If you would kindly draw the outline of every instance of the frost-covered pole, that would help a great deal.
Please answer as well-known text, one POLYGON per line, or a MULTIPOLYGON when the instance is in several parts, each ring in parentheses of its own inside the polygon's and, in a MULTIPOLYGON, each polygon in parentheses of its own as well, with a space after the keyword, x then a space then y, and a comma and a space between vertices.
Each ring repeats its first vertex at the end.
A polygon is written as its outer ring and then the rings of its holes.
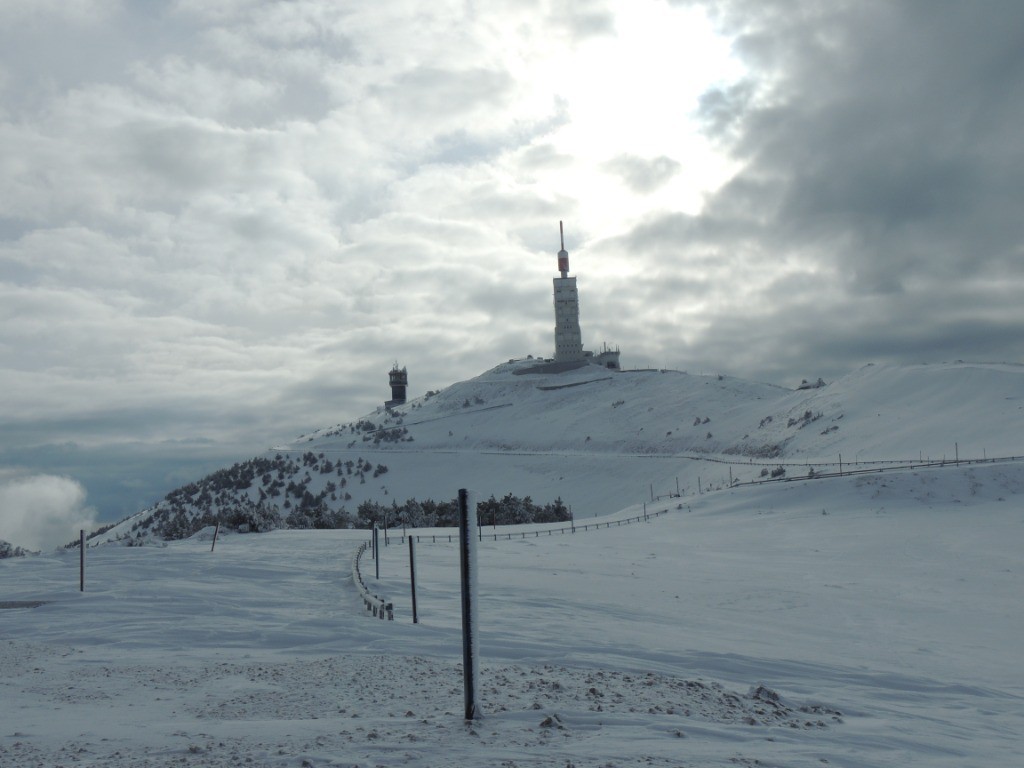
POLYGON ((476 502, 475 494, 465 489, 460 489, 458 493, 462 612, 463 636, 465 720, 472 720, 480 715, 476 697, 479 688, 478 679, 478 653, 479 649, 476 608, 478 601, 477 536, 476 502))
POLYGON ((83 528, 80 532, 80 591, 84 593, 85 581, 85 554, 86 540, 85 531, 83 528))

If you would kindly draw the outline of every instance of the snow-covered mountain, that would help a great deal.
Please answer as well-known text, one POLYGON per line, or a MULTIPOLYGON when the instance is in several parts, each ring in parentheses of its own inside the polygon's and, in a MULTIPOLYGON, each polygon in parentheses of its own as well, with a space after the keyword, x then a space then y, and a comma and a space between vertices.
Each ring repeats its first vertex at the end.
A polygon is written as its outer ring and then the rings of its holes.
MULTIPOLYGON (((368 537, 358 530, 279 530, 260 536, 224 535, 214 549, 205 533, 154 548, 99 547, 86 552, 85 591, 80 591, 81 553, 64 551, 0 560, 0 765, 276 767, 359 765, 638 768, 686 766, 999 766, 1019 764, 1024 720, 1024 667, 1020 663, 1024 461, 992 459, 1017 453, 1023 379, 1020 366, 963 364, 863 369, 826 386, 796 391, 667 371, 609 375, 591 368, 557 377, 521 374, 512 363, 398 409, 320 431, 171 494, 175 501, 225 512, 292 486, 291 507, 346 477, 344 504, 401 495, 448 497, 462 484, 484 494, 561 495, 578 510, 616 509, 595 524, 486 526, 480 549, 482 719, 467 724, 462 718, 460 556, 441 528, 415 530, 417 623, 412 622, 411 548, 392 537, 375 561, 373 588, 394 603, 394 622, 370 617, 353 582, 352 560, 368 537), (783 467, 787 481, 747 484, 783 467), (648 499, 674 490, 678 475, 683 497, 648 499)), ((121 529, 159 514, 160 505, 121 529)))
POLYGON ((1024 415, 1024 365, 960 363, 904 366, 867 366, 836 381, 793 390, 721 376, 699 376, 671 370, 611 371, 593 365, 560 374, 535 373, 536 360, 504 362, 479 376, 388 410, 382 407, 358 420, 325 428, 174 491, 160 503, 107 530, 93 541, 141 541, 158 531, 189 535, 200 522, 254 520, 268 510, 307 527, 313 518, 344 526, 367 500, 386 506, 412 499, 451 500, 459 487, 474 487, 482 497, 528 496, 541 505, 561 498, 577 519, 609 513, 660 495, 696 493, 733 484, 910 463, 991 458, 1024 453, 1019 429, 1024 415))

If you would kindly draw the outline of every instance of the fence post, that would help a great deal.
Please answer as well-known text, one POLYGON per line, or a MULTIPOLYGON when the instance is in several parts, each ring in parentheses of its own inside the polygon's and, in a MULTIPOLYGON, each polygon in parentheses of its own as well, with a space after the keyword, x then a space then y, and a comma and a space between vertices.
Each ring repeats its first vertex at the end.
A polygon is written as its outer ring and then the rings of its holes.
POLYGON ((375 523, 373 530, 373 548, 376 555, 374 559, 375 565, 375 576, 379 581, 380 573, 379 540, 379 529, 375 523))
POLYGON ((216 544, 219 533, 220 524, 219 520, 216 524, 213 538, 210 551, 213 552, 216 544))
POLYGON ((460 519, 459 524, 463 641, 463 660, 465 720, 473 720, 480 715, 476 699, 478 687, 478 675, 477 662, 479 643, 476 628, 477 581, 476 510, 475 495, 466 489, 459 489, 458 494, 459 513, 460 519))
POLYGON ((80 529, 80 591, 84 593, 85 581, 85 557, 86 537, 84 529, 80 529))
POLYGON ((418 623, 416 584, 415 550, 414 541, 414 537, 409 537, 408 541, 409 545, 410 578, 411 588, 412 611, 413 623, 418 623))

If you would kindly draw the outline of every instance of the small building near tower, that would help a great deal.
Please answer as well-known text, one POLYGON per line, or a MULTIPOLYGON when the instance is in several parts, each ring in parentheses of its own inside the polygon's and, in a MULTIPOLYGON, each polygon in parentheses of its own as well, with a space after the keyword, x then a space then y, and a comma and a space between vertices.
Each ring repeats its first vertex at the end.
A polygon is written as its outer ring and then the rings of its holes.
POLYGON ((610 370, 621 370, 619 361, 620 353, 618 346, 610 347, 607 343, 603 343, 601 351, 594 353, 588 351, 584 353, 590 360, 590 361, 610 370))
POLYGON ((405 367, 399 368, 396 360, 389 374, 389 382, 392 394, 391 399, 385 402, 385 407, 389 408, 406 403, 407 395, 408 375, 405 367))

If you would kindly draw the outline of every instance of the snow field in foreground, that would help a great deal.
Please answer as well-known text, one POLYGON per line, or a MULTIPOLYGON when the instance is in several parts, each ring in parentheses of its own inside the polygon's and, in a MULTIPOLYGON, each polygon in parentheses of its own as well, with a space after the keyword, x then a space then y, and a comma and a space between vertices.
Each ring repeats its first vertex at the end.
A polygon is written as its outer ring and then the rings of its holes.
MULTIPOLYGON (((709 494, 650 522, 561 536, 482 544, 479 552, 483 719, 467 727, 462 720, 461 642, 457 551, 453 543, 417 546, 420 625, 411 625, 406 546, 392 544, 382 552, 380 589, 395 601, 396 621, 377 621, 364 612, 348 574, 351 553, 365 532, 299 532, 223 537, 212 554, 206 541, 185 541, 163 548, 102 547, 88 552, 87 591, 79 594, 77 552, 0 562, 0 601, 43 600, 45 606, 0 611, 0 763, 6 765, 203 766, 404 765, 629 766, 784 765, 788 766, 1011 765, 1018 759, 1024 725, 1024 665, 1020 664, 1022 550, 1021 467, 1007 465, 795 483, 709 494)), ((371 560, 363 571, 374 582, 371 560)))

